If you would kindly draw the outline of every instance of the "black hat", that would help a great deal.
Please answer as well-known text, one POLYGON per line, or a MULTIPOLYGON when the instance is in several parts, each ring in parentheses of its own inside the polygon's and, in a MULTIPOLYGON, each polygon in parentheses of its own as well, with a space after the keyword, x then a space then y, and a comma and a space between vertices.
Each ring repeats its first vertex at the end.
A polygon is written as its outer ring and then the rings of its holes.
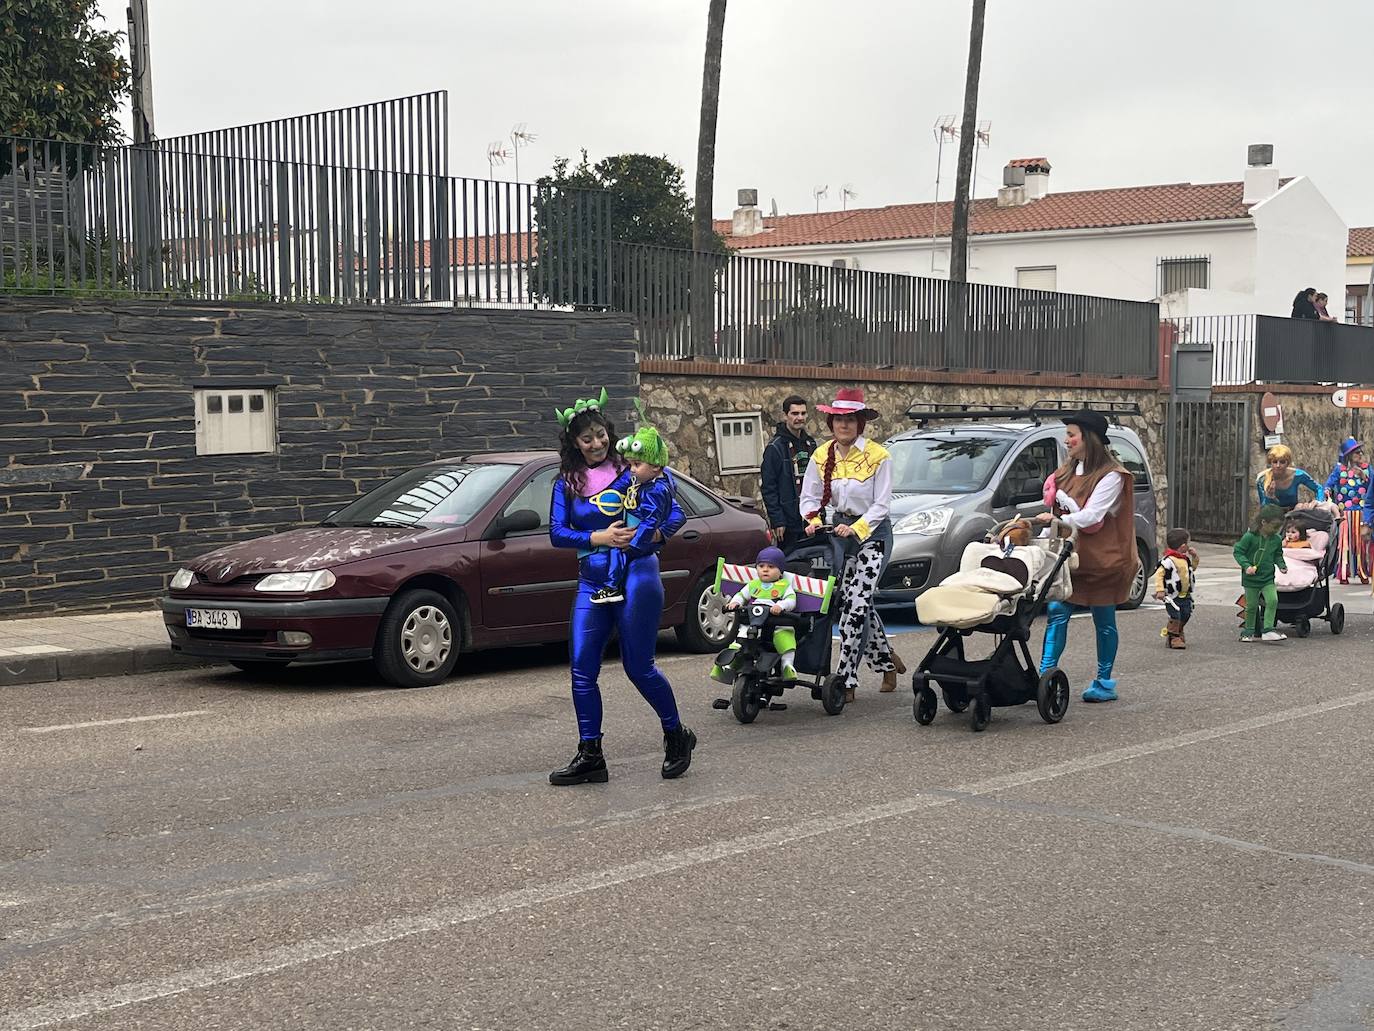
POLYGON ((1108 422, 1104 415, 1087 410, 1063 417, 1063 422, 1067 425, 1076 425, 1085 433, 1091 433, 1095 435, 1105 443, 1107 439, 1108 422))

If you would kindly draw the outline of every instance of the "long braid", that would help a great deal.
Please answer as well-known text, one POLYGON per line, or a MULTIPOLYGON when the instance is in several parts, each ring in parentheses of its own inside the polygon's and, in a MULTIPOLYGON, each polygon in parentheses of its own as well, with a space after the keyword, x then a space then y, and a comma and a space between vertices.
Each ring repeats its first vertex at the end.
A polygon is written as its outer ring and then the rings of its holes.
POLYGON ((836 447, 832 439, 829 445, 825 462, 823 466, 823 489, 818 508, 805 516, 808 521, 820 515, 828 505, 832 496, 832 481, 836 460, 836 447))

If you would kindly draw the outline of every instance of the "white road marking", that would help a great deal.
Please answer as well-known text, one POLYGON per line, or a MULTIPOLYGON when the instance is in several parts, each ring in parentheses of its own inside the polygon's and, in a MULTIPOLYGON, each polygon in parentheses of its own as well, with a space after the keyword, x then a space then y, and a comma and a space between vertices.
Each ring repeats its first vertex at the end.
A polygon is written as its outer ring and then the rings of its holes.
MULTIPOLYGON (((804 840, 955 803, 955 796, 919 793, 909 798, 839 814, 803 819, 791 825, 732 838, 564 879, 388 920, 154 978, 110 987, 0 1015, 0 1031, 30 1031, 128 1006, 255 977, 445 929, 767 849, 785 847, 804 840)), ((1168 752, 1374 701, 1373 690, 1129 746, 1027 770, 1005 774, 951 789, 962 796, 990 794, 1168 752)))
POLYGON ((20 728, 27 733, 40 734, 79 729, 184 718, 206 715, 210 714, 211 710, 192 710, 179 712, 120 718, 114 719, 45 726, 20 728))

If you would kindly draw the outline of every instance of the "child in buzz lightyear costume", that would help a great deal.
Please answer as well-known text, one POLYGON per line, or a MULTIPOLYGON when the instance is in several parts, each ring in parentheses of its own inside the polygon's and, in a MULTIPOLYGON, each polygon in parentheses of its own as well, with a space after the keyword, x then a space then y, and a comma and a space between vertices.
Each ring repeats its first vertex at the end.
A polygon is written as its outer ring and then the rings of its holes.
MULTIPOLYGON (((784 574, 784 553, 778 547, 767 547, 759 552, 755 563, 756 577, 744 585, 727 604, 727 609, 732 610, 755 601, 770 602, 770 612, 775 615, 793 611, 797 604, 797 595, 794 587, 784 574)), ((796 680, 794 665, 797 644, 795 630, 788 626, 778 626, 773 629, 772 644, 781 661, 781 680, 796 680)), ((716 663, 710 673, 711 680, 729 684, 734 678, 731 670, 716 663)), ((732 643, 730 649, 737 652, 740 648, 739 643, 732 643)))
MULTIPOLYGON (((621 438, 615 448, 629 466, 630 478, 623 502, 625 525, 636 532, 627 548, 610 552, 607 586, 591 595, 592 604, 607 604, 623 601, 625 585, 632 561, 656 553, 662 548, 662 539, 668 536, 664 528, 675 506, 676 483, 666 469, 670 450, 655 427, 643 424, 632 437, 621 438), (662 537, 656 542, 656 534, 662 537)), ((643 418, 643 410, 636 398, 636 407, 643 418)))

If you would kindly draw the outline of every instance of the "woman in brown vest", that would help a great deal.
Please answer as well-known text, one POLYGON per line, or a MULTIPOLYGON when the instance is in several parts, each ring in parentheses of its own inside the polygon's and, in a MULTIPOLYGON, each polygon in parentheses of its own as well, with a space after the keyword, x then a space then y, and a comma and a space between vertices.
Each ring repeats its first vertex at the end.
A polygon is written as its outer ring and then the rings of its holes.
POLYGON ((1045 484, 1045 497, 1052 511, 1037 517, 1042 524, 1055 518, 1079 531, 1077 542, 1078 566, 1072 575, 1073 595, 1066 601, 1050 602, 1040 670, 1042 674, 1058 666, 1065 644, 1073 605, 1089 608, 1094 622, 1097 645, 1097 676, 1083 694, 1084 702, 1116 701, 1116 680, 1111 677, 1118 646, 1116 607, 1127 600, 1139 563, 1134 537, 1131 474, 1114 459, 1107 447, 1107 420, 1096 412, 1082 412, 1065 418, 1068 461, 1045 484))

